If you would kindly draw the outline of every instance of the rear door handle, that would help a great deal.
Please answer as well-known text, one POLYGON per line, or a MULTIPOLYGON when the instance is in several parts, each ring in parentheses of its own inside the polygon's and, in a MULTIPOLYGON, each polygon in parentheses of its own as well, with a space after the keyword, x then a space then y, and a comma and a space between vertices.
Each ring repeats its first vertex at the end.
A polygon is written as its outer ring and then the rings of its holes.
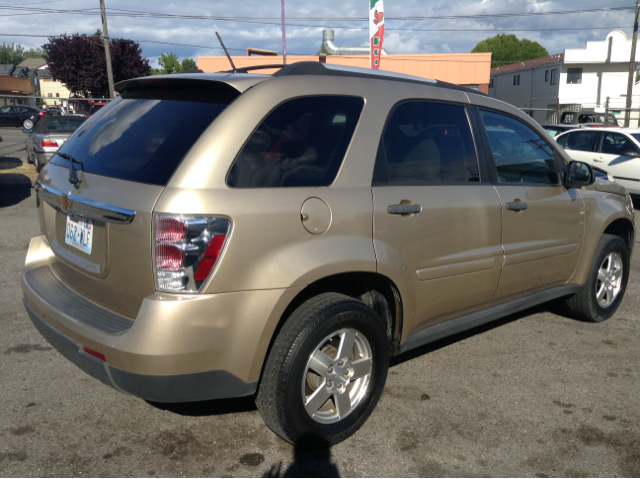
POLYGON ((592 160, 595 162, 602 162, 605 160, 601 159, 595 158, 592 160))
POLYGON ((507 203, 506 207, 508 210, 515 211, 522 211, 526 210, 528 206, 527 203, 520 201, 517 201, 513 202, 507 203))
POLYGON ((388 213, 391 214, 407 215, 412 214, 416 214, 421 212, 421 205, 415 204, 399 204, 397 205, 392 205, 388 206, 388 213))

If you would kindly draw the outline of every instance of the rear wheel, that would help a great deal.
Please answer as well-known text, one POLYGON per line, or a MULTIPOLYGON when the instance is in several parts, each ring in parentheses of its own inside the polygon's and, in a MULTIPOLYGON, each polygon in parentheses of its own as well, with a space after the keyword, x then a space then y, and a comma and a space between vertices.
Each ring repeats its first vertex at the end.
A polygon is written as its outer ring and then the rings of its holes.
POLYGON ((33 128, 33 121, 30 119, 25 119, 23 123, 23 127, 30 130, 33 128))
POLYGON ((308 300, 291 315, 276 338, 266 363, 256 402, 266 424, 281 437, 291 443, 335 444, 354 434, 364 423, 375 407, 383 389, 388 370, 389 352, 386 329, 378 315, 364 303, 336 293, 326 293, 308 300))
POLYGON ((566 305, 573 316, 579 319, 594 322, 601 322, 611 317, 617 310, 626 290, 630 266, 629 251, 625 242, 617 236, 603 234, 595 253, 587 279, 580 291, 566 300, 566 305))

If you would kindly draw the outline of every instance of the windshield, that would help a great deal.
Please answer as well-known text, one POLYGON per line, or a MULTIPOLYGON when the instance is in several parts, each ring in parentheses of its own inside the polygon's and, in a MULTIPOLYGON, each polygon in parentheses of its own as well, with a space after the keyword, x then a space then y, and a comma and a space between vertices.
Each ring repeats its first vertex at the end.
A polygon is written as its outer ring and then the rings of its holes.
MULTIPOLYGON (((229 103, 229 98, 217 98, 210 92, 174 92, 166 91, 124 93, 85 122, 63 146, 58 152, 75 160, 77 168, 89 173, 135 182, 165 186, 183 158, 204 131, 229 103)), ((57 154, 50 163, 67 167, 70 161, 57 154)))

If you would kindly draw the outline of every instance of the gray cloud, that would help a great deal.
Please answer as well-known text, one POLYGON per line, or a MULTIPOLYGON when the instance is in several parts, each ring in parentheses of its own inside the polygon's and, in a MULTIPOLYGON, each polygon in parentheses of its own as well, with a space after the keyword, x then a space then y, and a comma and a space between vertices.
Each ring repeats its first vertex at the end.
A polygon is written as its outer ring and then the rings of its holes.
MULTIPOLYGON (((170 51, 182 58, 203 55, 222 55, 214 31, 219 32, 232 54, 243 55, 247 46, 282 51, 281 29, 277 20, 280 14, 280 0, 221 1, 217 0, 145 1, 106 0, 107 9, 121 9, 185 15, 201 15, 269 18, 272 25, 206 20, 139 18, 109 15, 109 36, 130 39, 196 45, 201 47, 141 43, 143 55, 155 62, 160 53, 170 51)), ((582 48, 587 41, 604 39, 610 29, 594 29, 602 27, 621 27, 630 37, 634 11, 626 11, 547 16, 442 20, 387 20, 385 48, 391 53, 419 53, 468 52, 481 40, 497 33, 515 33, 518 37, 538 41, 551 53, 561 52, 566 48, 582 48), (546 29, 551 31, 512 31, 546 29), (442 31, 442 29, 456 29, 461 31, 442 31), (490 30, 481 33, 477 29, 490 30), (561 30, 571 28, 579 30, 561 30)), ((287 32, 287 54, 313 54, 320 48, 322 28, 334 27, 336 43, 344 45, 365 45, 368 38, 367 21, 340 21, 310 22, 304 18, 367 17, 368 0, 328 0, 321 2, 286 0, 287 32)), ((529 0, 385 0, 385 17, 427 17, 447 15, 467 15, 555 11, 634 6, 632 0, 584 0, 578 1, 556 0, 541 1, 529 0)), ((101 26, 101 17, 53 13, 27 14, 0 8, 0 33, 52 34, 75 33, 92 33, 101 26)), ((25 2, 24 7, 48 9, 83 9, 99 7, 98 0, 59 0, 47 3, 25 2)), ((41 46, 47 39, 2 36, 2 41, 20 43, 29 48, 41 46)))

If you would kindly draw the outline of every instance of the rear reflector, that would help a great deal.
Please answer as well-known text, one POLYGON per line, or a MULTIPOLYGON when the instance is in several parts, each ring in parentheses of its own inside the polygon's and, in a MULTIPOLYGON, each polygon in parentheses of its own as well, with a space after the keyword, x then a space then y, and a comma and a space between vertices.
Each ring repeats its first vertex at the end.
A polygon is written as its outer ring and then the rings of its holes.
POLYGON ((199 264, 194 276, 195 281, 202 281, 206 280, 214 266, 222 249, 226 237, 222 235, 216 235, 218 236, 213 236, 208 246, 202 259, 199 264))
POLYGON ((85 346, 82 347, 83 351, 101 360, 106 362, 106 360, 105 355, 85 346))

